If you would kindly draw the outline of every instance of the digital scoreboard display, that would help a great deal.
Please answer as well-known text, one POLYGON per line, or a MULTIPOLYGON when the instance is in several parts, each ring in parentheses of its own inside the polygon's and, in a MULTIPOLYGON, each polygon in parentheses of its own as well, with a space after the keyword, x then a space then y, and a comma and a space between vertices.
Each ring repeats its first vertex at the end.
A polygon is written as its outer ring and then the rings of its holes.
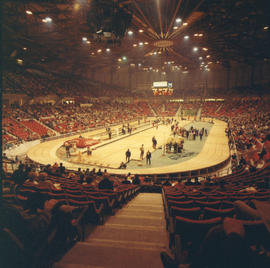
POLYGON ((159 96, 163 95, 164 96, 168 95, 169 96, 173 94, 173 87, 172 82, 164 81, 156 81, 158 82, 153 82, 152 89, 154 96, 159 96))

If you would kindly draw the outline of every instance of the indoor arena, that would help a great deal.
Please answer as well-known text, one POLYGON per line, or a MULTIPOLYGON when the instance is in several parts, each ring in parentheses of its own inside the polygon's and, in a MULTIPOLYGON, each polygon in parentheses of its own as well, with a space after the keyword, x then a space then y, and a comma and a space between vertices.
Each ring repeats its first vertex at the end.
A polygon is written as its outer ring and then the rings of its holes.
POLYGON ((4 0, 2 6, 2 65, 1 102, 2 151, 0 221, 0 267, 17 268, 225 268, 270 268, 270 28, 270 1, 260 0, 4 0))

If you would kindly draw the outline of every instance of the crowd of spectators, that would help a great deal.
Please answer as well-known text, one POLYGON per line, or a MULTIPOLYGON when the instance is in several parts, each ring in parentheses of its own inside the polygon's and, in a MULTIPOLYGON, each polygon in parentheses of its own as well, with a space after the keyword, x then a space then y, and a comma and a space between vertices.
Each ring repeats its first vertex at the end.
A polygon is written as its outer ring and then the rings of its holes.
POLYGON ((236 163, 235 167, 239 164, 248 164, 251 169, 263 167, 270 158, 269 142, 270 138, 270 106, 268 101, 261 99, 255 98, 250 100, 244 99, 228 101, 221 103, 211 102, 207 102, 202 105, 202 117, 208 117, 217 118, 228 122, 228 126, 227 133, 229 137, 230 145, 235 144, 237 154, 233 156, 233 161, 236 163))
MULTIPOLYGON (((113 100, 109 101, 100 100, 92 103, 92 106, 80 107, 79 105, 69 104, 54 105, 48 104, 40 104, 24 105, 18 108, 3 108, 3 123, 2 134, 4 135, 3 144, 5 148, 7 143, 18 143, 55 135, 56 133, 63 134, 85 130, 97 127, 106 127, 110 125, 149 116, 154 116, 153 109, 158 116, 171 116, 175 115, 179 107, 179 103, 159 103, 161 104, 143 102, 133 103, 126 103, 113 100), (37 120, 32 123, 37 126, 31 126, 31 120, 37 120), (48 127, 47 131, 41 126, 48 127), (36 124, 41 123, 39 127, 36 124), (35 132, 35 127, 38 128, 35 132)), ((261 100, 246 101, 240 100, 241 101, 219 102, 206 102, 201 105, 198 103, 185 103, 181 104, 182 116, 188 111, 197 111, 200 107, 202 108, 201 117, 213 117, 225 120, 230 124, 231 134, 237 144, 237 149, 241 154, 254 145, 258 146, 263 142, 269 130, 269 114, 270 108, 268 103, 261 100)))
POLYGON ((21 109, 17 108, 11 108, 3 107, 2 112, 3 112, 2 123, 2 145, 4 149, 12 148, 15 145, 19 145, 25 142, 39 139, 55 135, 53 131, 46 127, 42 125, 37 121, 35 121, 32 115, 25 112, 21 109))
POLYGON ((179 103, 169 102, 170 103, 164 102, 160 103, 151 103, 151 106, 152 108, 155 112, 158 117, 170 117, 175 116, 177 111, 179 108, 179 103))
POLYGON ((35 71, 29 70, 26 72, 11 72, 5 71, 3 74, 3 86, 4 92, 9 93, 25 94, 32 97, 44 96, 45 95, 56 94, 57 96, 66 97, 87 95, 91 95, 93 97, 111 96, 112 95, 115 97, 127 97, 132 94, 128 91, 127 91, 114 85, 109 85, 100 81, 90 80, 82 77, 78 77, 74 75, 66 74, 56 74, 45 71, 35 71))
POLYGON ((38 121, 39 120, 61 134, 85 130, 90 128, 101 127, 105 127, 113 124, 120 123, 128 121, 137 119, 145 114, 137 109, 132 105, 114 102, 99 102, 94 104, 90 107, 83 107, 72 105, 64 105, 56 107, 50 107, 51 111, 51 116, 45 116, 39 115, 38 121))
POLYGON ((215 117, 218 109, 222 107, 223 103, 224 102, 204 102, 201 107, 202 109, 201 113, 201 117, 215 117))
POLYGON ((170 253, 161 252, 161 258, 165 268, 174 267, 243 267, 268 267, 270 263, 270 228, 269 219, 270 205, 269 201, 270 195, 269 162, 267 166, 257 170, 250 171, 244 166, 230 175, 212 178, 208 177, 206 179, 198 178, 184 180, 180 182, 172 182, 171 186, 163 188, 163 198, 165 210, 165 216, 170 239, 170 247, 175 254, 170 257, 170 253))
POLYGON ((61 104, 57 105, 47 104, 26 104, 20 107, 14 108, 3 107, 3 127, 4 135, 10 135, 5 137, 3 144, 12 140, 13 143, 19 144, 24 141, 28 141, 56 135, 56 133, 61 134, 76 132, 98 127, 106 127, 114 124, 127 122, 132 120, 136 120, 144 117, 153 116, 148 104, 146 103, 132 103, 132 104, 115 101, 100 101, 102 100, 93 102, 91 106, 83 106, 71 104, 61 104), (13 139, 8 138, 12 135, 13 139))
POLYGON ((0 229, 2 242, 5 241, 5 247, 1 251, 4 255, 1 254, 0 264, 6 267, 41 267, 40 265, 49 265, 77 241, 84 238, 84 231, 81 230, 85 224, 103 224, 105 214, 113 214, 115 210, 121 207, 123 203, 127 202, 135 195, 139 188, 138 178, 133 182, 125 183, 129 177, 121 176, 115 176, 108 174, 106 170, 102 170, 89 169, 73 171, 67 170, 62 163, 56 163, 53 165, 41 166, 29 161, 27 164, 20 163, 17 169, 11 174, 7 174, 2 169, 1 174, 3 181, 4 202, 0 210, 4 219, 1 223, 0 229))
MULTIPOLYGON (((202 115, 206 117, 215 117, 228 122, 227 134, 230 141, 235 143, 237 154, 232 157, 234 161, 238 157, 236 173, 226 177, 212 179, 208 178, 203 182, 196 178, 193 182, 191 179, 167 189, 166 197, 170 196, 174 207, 178 205, 196 204, 201 208, 204 203, 210 205, 232 204, 228 209, 220 206, 217 209, 224 209, 223 213, 236 213, 236 205, 241 205, 238 201, 233 208, 233 201, 240 200, 252 205, 251 200, 256 199, 264 202, 269 196, 270 124, 270 105, 262 100, 242 101, 218 103, 204 103, 202 107, 202 115)), ((2 172, 2 177, 11 181, 7 191, 16 193, 15 199, 20 199, 18 204, 24 204, 20 208, 12 206, 4 209, 10 214, 7 218, 17 219, 24 223, 25 234, 35 233, 37 228, 45 231, 38 234, 42 236, 50 234, 51 228, 56 221, 66 228, 64 232, 57 230, 54 244, 76 238, 72 222, 72 213, 75 208, 64 202, 55 201, 52 197, 64 192, 64 195, 72 196, 71 191, 75 195, 75 191, 86 192, 110 191, 111 194, 131 185, 141 183, 137 176, 132 180, 129 176, 125 178, 108 174, 106 170, 85 170, 69 171, 61 164, 56 163, 51 166, 40 167, 34 164, 28 165, 20 164, 18 168, 10 177, 2 172), (40 198, 40 190, 50 193, 50 199, 40 198), (25 189, 30 189, 38 192, 24 197, 25 189), (72 183, 77 188, 71 190, 66 188, 67 183, 72 183)), ((151 109, 147 103, 128 104, 108 101, 95 103, 90 107, 83 107, 72 105, 30 105, 15 109, 4 108, 3 126, 2 131, 5 144, 13 139, 28 140, 40 138, 40 136, 24 126, 21 122, 35 119, 62 134, 73 131, 84 130, 88 128, 108 125, 152 115, 151 109)), ((227 220, 220 221, 223 225, 219 232, 220 237, 241 243, 241 237, 227 235, 228 227, 227 220)), ((175 111, 177 105, 163 105, 151 107, 157 111, 175 111)), ((184 104, 181 109, 198 109, 198 104, 184 104)), ((200 254, 200 260, 208 265, 208 261, 200 254)), ((10 228, 14 227, 11 222, 5 222, 10 228)), ((24 232, 19 232, 20 239, 24 241, 25 237, 20 235, 24 232)), ((177 267, 178 263, 174 261, 171 267, 177 267)), ((229 225, 234 226, 235 222, 229 220, 229 225)), ((238 231, 242 228, 238 222, 238 231)), ((215 237, 215 244, 220 240, 215 237)), ((245 253, 250 252, 248 247, 245 253)))

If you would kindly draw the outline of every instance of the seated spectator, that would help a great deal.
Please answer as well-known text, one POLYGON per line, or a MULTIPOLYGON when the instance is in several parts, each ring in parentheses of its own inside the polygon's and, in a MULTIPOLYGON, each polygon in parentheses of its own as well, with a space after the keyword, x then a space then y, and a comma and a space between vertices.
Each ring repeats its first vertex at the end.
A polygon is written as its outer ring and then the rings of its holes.
POLYGON ((257 191, 257 189, 253 186, 249 186, 245 188, 240 190, 239 192, 252 193, 258 192, 257 191))
POLYGON ((86 179, 84 174, 80 174, 80 179, 79 177, 78 183, 82 184, 86 182, 86 179))
POLYGON ((89 176, 86 176, 86 182, 87 184, 91 184, 93 181, 93 176, 92 178, 89 174, 89 176))
POLYGON ((63 163, 60 163, 59 167, 58 168, 58 172, 61 176, 62 175, 66 173, 65 168, 63 165, 63 163))
POLYGON ((90 173, 92 175, 96 175, 96 170, 97 169, 93 168, 90 173))
POLYGON ((103 174, 100 168, 96 174, 98 176, 102 176, 103 174))
POLYGON ((124 178, 124 180, 120 183, 125 184, 131 184, 131 183, 128 179, 128 177, 124 178))
POLYGON ((201 185, 201 184, 198 179, 198 177, 196 177, 195 176, 193 185, 201 185))
POLYGON ((83 173, 81 170, 81 168, 77 168, 79 169, 74 173, 80 177, 83 173))
POLYGON ((1 177, 2 181, 7 179, 6 174, 2 166, 1 169, 1 177))
POLYGON ((103 175, 105 176, 109 176, 109 172, 108 174, 107 169, 104 169, 103 175))
POLYGON ((114 187, 113 182, 108 179, 108 177, 105 177, 99 182, 98 187, 99 189, 108 190, 113 190, 114 187))
POLYGON ((44 172, 42 172, 36 177, 37 180, 37 184, 39 187, 46 188, 50 190, 58 190, 50 180, 48 180, 48 174, 44 172))
POLYGON ((58 168, 58 163, 56 161, 52 167, 56 169, 58 168))
POLYGON ((239 219, 248 220, 263 220, 264 223, 269 233, 270 233, 270 200, 268 201, 262 201, 252 200, 253 205, 254 203, 255 208, 253 208, 244 202, 240 200, 238 200, 234 202, 234 208, 236 213, 236 217, 239 219))
POLYGON ((135 175, 135 177, 132 182, 134 185, 139 185, 141 182, 138 175, 135 175))
POLYGON ((38 172, 31 171, 30 173, 29 171, 28 177, 25 181, 24 185, 25 184, 37 184, 38 182, 38 172))
POLYGON ((189 267, 192 268, 233 268, 246 267, 251 268, 255 267, 256 257, 251 250, 248 245, 245 238, 245 230, 242 223, 232 218, 224 218, 223 224, 212 227, 207 234, 202 242, 199 250, 191 260, 189 266, 184 266, 180 265, 181 257, 176 255, 176 259, 172 258, 165 252, 160 252, 161 259, 165 268, 189 267))
POLYGON ((203 186, 212 186, 217 184, 213 182, 209 176, 208 176, 203 184, 205 185, 203 186))
POLYGON ((131 175, 131 173, 128 173, 127 176, 127 180, 131 183, 133 179, 134 175, 131 175))
POLYGON ((231 218, 225 218, 222 225, 216 226, 210 229, 204 240, 201 245, 201 247, 190 268, 209 267, 226 267, 230 268, 247 267, 255 267, 255 257, 252 252, 247 243, 245 237, 245 232, 243 224, 241 222, 231 218))
POLYGON ((169 180, 167 180, 161 185, 166 186, 172 186, 172 185, 169 180))
POLYGON ((191 182, 191 178, 188 178, 184 184, 184 185, 189 186, 194 184, 191 182))
POLYGON ((59 173, 58 170, 59 167, 54 169, 49 163, 48 165, 46 165, 43 169, 43 171, 47 173, 48 174, 53 175, 59 173))
POLYGON ((3 222, 3 226, 10 229, 14 233, 16 234, 23 243, 25 247, 30 248, 33 252, 40 242, 46 242, 40 239, 47 239, 47 237, 55 226, 59 224, 60 229, 55 234, 55 238, 57 235, 57 239, 63 243, 68 235, 70 235, 65 227, 71 224, 71 212, 76 208, 64 204, 54 199, 48 199, 43 195, 38 192, 35 192, 30 195, 27 200, 24 204, 25 205, 23 210, 19 210, 12 206, 5 206, 5 214, 8 215, 3 222), (64 221, 69 220, 66 222, 64 221))
POLYGON ((225 180, 222 179, 218 181, 219 187, 221 191, 225 191, 226 190, 226 186, 227 184, 225 180))
POLYGON ((119 165, 119 169, 126 169, 127 166, 126 165, 124 162, 121 162, 120 167, 119 165))
POLYGON ((264 177, 262 182, 260 182, 256 183, 256 187, 259 189, 270 189, 270 178, 266 177, 264 177))
POLYGON ((86 176, 90 175, 90 171, 88 167, 84 173, 85 177, 86 176))
POLYGON ((240 167, 241 166, 245 166, 246 165, 246 161, 242 155, 239 162, 240 167))
POLYGON ((28 174, 28 170, 26 170, 26 167, 22 164, 20 164, 18 168, 19 169, 16 169, 13 173, 11 177, 11 180, 14 181, 15 184, 22 185, 25 181, 27 178, 28 174))

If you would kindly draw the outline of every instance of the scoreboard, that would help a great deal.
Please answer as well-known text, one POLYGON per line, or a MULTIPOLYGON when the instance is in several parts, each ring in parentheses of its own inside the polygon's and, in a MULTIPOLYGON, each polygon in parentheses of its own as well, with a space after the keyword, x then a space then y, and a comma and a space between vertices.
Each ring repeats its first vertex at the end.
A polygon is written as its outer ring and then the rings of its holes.
POLYGON ((169 96, 173 94, 173 89, 172 82, 164 81, 160 81, 156 82, 153 82, 152 89, 154 97, 155 96, 159 96, 163 95, 164 96, 168 95, 169 96))

